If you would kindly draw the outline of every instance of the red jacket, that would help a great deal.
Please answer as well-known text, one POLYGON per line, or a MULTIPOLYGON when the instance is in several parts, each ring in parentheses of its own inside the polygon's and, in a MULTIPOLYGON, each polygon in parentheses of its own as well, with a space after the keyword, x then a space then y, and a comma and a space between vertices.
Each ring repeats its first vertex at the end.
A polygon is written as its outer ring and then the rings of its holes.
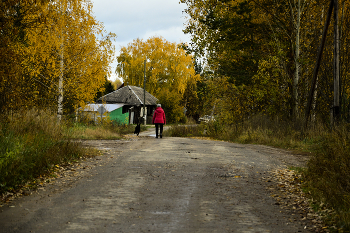
POLYGON ((164 111, 161 107, 157 107, 154 112, 152 122, 152 124, 158 123, 162 124, 166 124, 166 119, 164 111))

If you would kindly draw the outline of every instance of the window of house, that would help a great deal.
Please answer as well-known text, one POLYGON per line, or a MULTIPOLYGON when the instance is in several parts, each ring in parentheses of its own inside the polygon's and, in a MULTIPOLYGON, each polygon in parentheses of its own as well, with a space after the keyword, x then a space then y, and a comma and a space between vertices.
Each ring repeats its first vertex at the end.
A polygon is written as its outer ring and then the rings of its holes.
POLYGON ((124 105, 122 108, 122 114, 128 113, 130 108, 130 106, 128 106, 124 105))

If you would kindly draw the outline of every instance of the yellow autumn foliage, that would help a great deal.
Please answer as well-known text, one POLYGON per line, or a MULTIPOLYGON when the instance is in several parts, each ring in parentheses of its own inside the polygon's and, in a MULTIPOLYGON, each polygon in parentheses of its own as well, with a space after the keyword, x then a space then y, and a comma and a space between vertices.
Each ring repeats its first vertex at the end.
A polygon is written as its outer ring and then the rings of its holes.
POLYGON ((144 41, 140 39, 136 39, 125 47, 121 47, 120 54, 117 59, 118 61, 118 66, 116 71, 119 77, 123 78, 124 82, 128 84, 143 87, 144 79, 144 62, 146 59, 146 87, 147 91, 156 96, 162 89, 174 91, 183 94, 189 81, 194 81, 199 80, 200 76, 195 73, 193 66, 192 56, 186 53, 186 51, 181 48, 179 44, 171 43, 160 37, 152 37, 144 41))
MULTIPOLYGON (((105 34, 102 23, 96 20, 92 13, 92 5, 91 1, 80 0, 34 1, 26 0, 19 4, 25 10, 21 19, 20 30, 14 32, 23 34, 23 41, 16 42, 15 38, 11 38, 6 42, 10 48, 6 53, 9 57, 11 52, 16 59, 10 59, 10 63, 17 64, 15 73, 1 73, 1 79, 8 82, 0 86, 1 89, 7 86, 17 87, 7 95, 3 102, 2 109, 16 109, 26 107, 39 107, 55 109, 61 105, 65 113, 71 112, 77 107, 82 105, 87 101, 92 101, 97 93, 103 86, 106 76, 110 74, 109 64, 113 61, 114 49, 112 42, 115 36, 114 34, 105 34), (16 99, 14 104, 10 99, 16 99)), ((13 10, 15 3, 10 2, 6 7, 13 10)))
POLYGON ((171 114, 173 121, 179 121, 186 103, 181 101, 189 85, 194 85, 200 79, 200 75, 195 73, 193 61, 193 57, 184 50, 180 44, 172 43, 167 41, 161 37, 151 37, 145 41, 140 39, 136 39, 120 50, 120 54, 117 58, 118 64, 116 71, 117 75, 122 78, 125 84, 144 87, 144 82, 145 60, 146 62, 146 90, 160 100, 164 106, 171 114))

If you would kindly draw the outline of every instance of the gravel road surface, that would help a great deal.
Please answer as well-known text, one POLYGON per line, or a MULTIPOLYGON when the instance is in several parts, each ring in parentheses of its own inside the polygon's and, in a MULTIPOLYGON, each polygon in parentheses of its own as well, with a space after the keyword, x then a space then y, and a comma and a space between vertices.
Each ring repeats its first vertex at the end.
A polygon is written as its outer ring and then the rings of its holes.
POLYGON ((81 163, 65 167, 58 178, 48 184, 44 184, 30 195, 22 197, 0 208, 0 232, 34 232, 38 233, 55 232, 182 232, 188 233, 199 232, 248 232, 309 232, 306 221, 301 221, 302 216, 298 212, 282 208, 271 195, 265 178, 271 170, 288 166, 302 166, 303 162, 300 158, 283 151, 264 146, 252 145, 244 145, 225 142, 194 139, 165 137, 157 140, 147 131, 139 137, 131 137, 127 140, 106 140, 84 141, 85 145, 93 146, 103 151, 103 155, 81 161, 81 163))

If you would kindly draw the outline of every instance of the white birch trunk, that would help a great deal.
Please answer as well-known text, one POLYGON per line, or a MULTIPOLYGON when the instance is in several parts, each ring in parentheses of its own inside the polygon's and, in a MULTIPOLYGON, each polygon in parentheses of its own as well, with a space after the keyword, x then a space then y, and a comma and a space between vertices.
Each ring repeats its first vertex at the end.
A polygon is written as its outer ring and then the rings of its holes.
MULTIPOLYGON (((316 121, 316 113, 317 99, 318 85, 318 81, 316 80, 315 86, 313 99, 312 102, 312 107, 311 105, 312 111, 311 122, 315 123, 316 121)), ((324 19, 324 6, 322 9, 321 20, 322 23, 324 19)), ((320 29, 320 35, 322 35, 322 29, 320 29)))
POLYGON ((63 108, 64 90, 63 84, 64 70, 64 49, 63 42, 60 47, 60 70, 58 88, 58 108, 57 115, 58 121, 61 121, 63 114, 63 108))
POLYGON ((293 116, 295 120, 298 117, 299 113, 298 85, 300 77, 300 65, 299 61, 300 57, 300 26, 301 6, 301 0, 298 0, 297 15, 296 21, 295 24, 296 35, 295 46, 295 73, 293 83, 293 101, 294 99, 293 108, 293 116))
POLYGON ((59 54, 60 64, 60 70, 58 84, 58 90, 57 109, 57 117, 59 122, 62 120, 63 112, 64 89, 63 83, 64 75, 64 39, 65 29, 64 31, 65 23, 65 15, 66 7, 64 1, 61 6, 62 22, 61 37, 61 41, 59 54))
POLYGON ((312 108, 313 112, 311 118, 311 122, 315 123, 316 121, 316 113, 315 109, 316 111, 317 99, 317 89, 318 85, 317 81, 316 81, 314 93, 312 105, 312 108))

